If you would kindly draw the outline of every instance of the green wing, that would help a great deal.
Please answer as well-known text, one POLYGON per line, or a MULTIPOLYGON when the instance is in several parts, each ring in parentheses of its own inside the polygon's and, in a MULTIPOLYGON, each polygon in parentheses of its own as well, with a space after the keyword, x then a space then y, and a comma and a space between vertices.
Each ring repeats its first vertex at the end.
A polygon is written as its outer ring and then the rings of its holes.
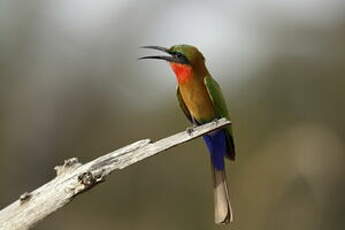
MULTIPOLYGON (((222 117, 226 117, 230 121, 230 117, 225 100, 220 87, 216 81, 210 76, 209 75, 204 78, 204 83, 208 92, 208 94, 212 102, 216 112, 216 114, 218 118, 222 117)), ((227 132, 228 144, 229 150, 228 157, 233 160, 235 159, 235 148, 233 138, 231 125, 230 125, 225 129, 229 132, 227 132)))
POLYGON ((204 79, 204 83, 207 89, 208 93, 210 97, 218 117, 226 117, 228 120, 229 118, 229 114, 228 112, 226 103, 220 87, 216 81, 210 76, 206 76, 204 79))
POLYGON ((176 93, 179 103, 179 104, 185 115, 189 120, 189 121, 193 123, 193 119, 194 120, 187 107, 184 102, 182 97, 178 86, 177 87, 177 93, 176 93))

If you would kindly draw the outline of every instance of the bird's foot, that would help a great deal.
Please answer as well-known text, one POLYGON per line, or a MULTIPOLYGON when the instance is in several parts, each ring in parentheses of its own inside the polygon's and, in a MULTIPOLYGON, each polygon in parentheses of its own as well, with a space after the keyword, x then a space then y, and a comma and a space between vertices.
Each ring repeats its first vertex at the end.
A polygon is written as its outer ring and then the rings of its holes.
POLYGON ((216 118, 211 121, 215 123, 216 126, 218 124, 219 120, 220 119, 216 118))
POLYGON ((192 127, 188 127, 187 126, 186 131, 188 134, 189 135, 191 136, 194 130, 195 127, 196 129, 197 125, 193 124, 192 127))

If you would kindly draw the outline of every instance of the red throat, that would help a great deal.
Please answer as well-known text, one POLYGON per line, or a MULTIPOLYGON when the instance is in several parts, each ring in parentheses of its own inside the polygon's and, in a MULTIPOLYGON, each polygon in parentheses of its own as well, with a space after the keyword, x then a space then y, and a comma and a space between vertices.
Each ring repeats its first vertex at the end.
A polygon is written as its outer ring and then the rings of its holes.
POLYGON ((187 81, 192 77, 192 67, 188 65, 184 64, 176 63, 170 63, 170 65, 176 76, 179 84, 185 83, 187 81))

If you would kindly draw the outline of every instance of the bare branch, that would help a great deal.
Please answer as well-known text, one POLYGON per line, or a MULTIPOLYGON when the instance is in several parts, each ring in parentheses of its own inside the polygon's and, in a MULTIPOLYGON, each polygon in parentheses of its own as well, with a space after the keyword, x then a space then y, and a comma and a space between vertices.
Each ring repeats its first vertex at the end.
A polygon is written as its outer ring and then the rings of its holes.
POLYGON ((76 157, 66 160, 62 166, 56 166, 55 168, 57 175, 54 179, 38 188, 32 192, 22 194, 19 199, 0 211, 0 229, 15 230, 29 229, 36 223, 43 219, 68 203, 73 200, 72 198, 85 191, 104 181, 105 177, 115 170, 122 169, 142 160, 180 144, 184 143, 212 131, 230 124, 230 121, 223 119, 193 128, 189 128, 185 131, 176 134, 153 143, 148 139, 141 140, 102 156, 85 164, 81 164, 76 157))

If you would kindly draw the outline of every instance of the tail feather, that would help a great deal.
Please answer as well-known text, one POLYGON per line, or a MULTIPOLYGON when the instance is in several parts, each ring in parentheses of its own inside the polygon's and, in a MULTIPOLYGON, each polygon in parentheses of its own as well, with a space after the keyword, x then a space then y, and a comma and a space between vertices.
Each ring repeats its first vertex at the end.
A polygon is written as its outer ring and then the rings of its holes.
POLYGON ((226 157, 231 160, 234 161, 235 159, 236 154, 235 153, 235 148, 234 141, 233 137, 231 133, 231 131, 229 128, 225 130, 225 134, 227 139, 227 148, 226 157))
POLYGON ((214 168, 213 167, 214 189, 214 196, 215 218, 215 223, 218 224, 227 224, 233 221, 233 215, 231 206, 230 202, 230 198, 229 191, 226 179, 225 171, 223 170, 218 170, 214 168))
POLYGON ((233 216, 230 201, 229 189, 227 184, 225 170, 224 157, 229 155, 229 151, 234 150, 234 148, 228 148, 232 147, 233 143, 229 143, 228 135, 224 129, 223 129, 204 136, 204 139, 210 152, 211 162, 211 167, 213 172, 214 190, 215 216, 215 222, 218 224, 226 224, 233 221, 233 216))

